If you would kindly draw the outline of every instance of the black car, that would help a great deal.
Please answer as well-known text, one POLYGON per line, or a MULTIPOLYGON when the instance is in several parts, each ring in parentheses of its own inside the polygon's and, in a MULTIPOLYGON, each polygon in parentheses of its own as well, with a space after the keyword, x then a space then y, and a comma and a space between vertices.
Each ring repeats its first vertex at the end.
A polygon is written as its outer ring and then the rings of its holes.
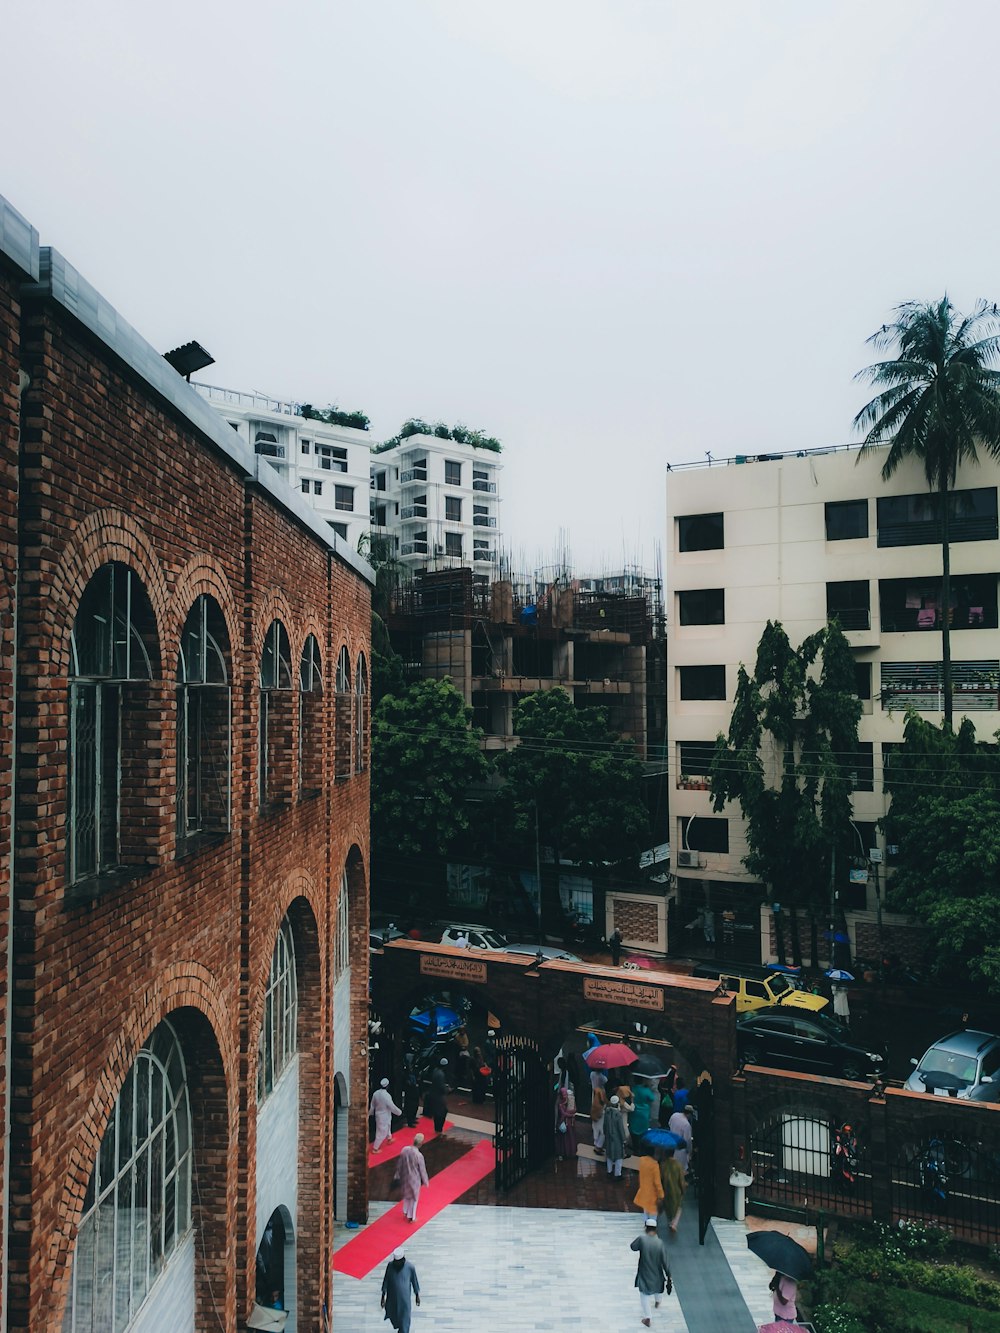
POLYGON ((822 1014, 806 1014, 772 1006, 751 1012, 737 1019, 737 1039, 739 1055, 744 1062, 860 1081, 883 1070, 885 1061, 884 1053, 868 1050, 853 1043, 846 1028, 822 1014))

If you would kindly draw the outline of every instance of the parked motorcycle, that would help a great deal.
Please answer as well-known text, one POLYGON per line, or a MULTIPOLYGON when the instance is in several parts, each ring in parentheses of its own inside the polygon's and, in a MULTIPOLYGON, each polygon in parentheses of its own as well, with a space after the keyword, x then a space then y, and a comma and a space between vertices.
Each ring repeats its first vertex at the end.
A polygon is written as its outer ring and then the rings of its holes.
POLYGON ((939 1138, 931 1138, 917 1160, 917 1176, 925 1204, 931 1211, 940 1211, 946 1206, 949 1196, 949 1174, 945 1142, 939 1138))

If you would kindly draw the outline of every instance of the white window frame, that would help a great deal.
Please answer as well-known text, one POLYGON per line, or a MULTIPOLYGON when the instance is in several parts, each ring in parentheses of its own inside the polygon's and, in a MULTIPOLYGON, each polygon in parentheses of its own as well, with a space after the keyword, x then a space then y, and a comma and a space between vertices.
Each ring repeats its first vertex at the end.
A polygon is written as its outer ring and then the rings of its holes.
POLYGON ((271 960, 258 1043, 257 1104, 262 1106, 297 1053, 297 1022, 298 1002, 294 942, 290 923, 286 915, 279 930, 271 960))
POLYGON ((177 1033, 165 1019, 142 1047, 113 1108, 90 1179, 75 1248, 69 1300, 62 1333, 124 1333, 134 1322, 153 1284, 191 1228, 192 1134, 184 1059, 177 1033))

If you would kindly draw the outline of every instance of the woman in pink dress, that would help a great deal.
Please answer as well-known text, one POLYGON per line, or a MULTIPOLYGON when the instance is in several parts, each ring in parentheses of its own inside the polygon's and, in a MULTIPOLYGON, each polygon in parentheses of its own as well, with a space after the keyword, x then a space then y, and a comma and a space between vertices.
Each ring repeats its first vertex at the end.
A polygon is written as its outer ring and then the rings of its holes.
POLYGON ((776 1272, 769 1285, 773 1295, 773 1312, 776 1320, 782 1320, 792 1323, 796 1322, 798 1317, 796 1300, 797 1294, 797 1282, 786 1275, 776 1272))

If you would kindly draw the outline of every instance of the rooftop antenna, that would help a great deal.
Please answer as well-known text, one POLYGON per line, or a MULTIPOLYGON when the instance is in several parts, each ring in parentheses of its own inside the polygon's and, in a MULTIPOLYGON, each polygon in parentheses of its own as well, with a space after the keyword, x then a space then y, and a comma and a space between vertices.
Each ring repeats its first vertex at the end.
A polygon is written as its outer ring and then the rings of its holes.
POLYGON ((704 451, 709 465, 711 465, 713 460, 712 455, 710 451, 704 451))

